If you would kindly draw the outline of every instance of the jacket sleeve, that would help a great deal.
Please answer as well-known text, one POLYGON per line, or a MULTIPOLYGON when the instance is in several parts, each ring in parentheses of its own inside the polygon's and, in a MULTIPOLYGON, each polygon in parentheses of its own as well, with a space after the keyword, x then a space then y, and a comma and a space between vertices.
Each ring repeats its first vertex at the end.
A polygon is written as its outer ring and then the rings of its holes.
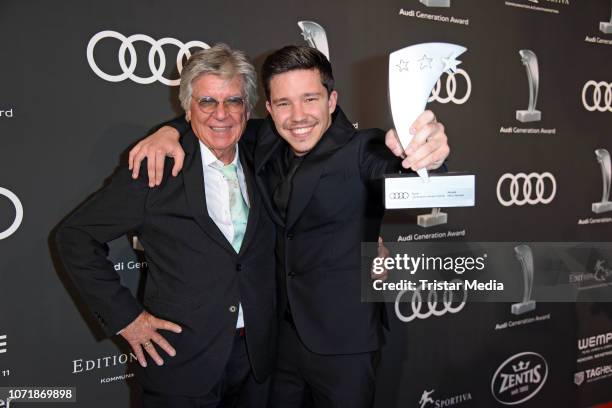
POLYGON ((143 310, 142 305, 134 298, 129 290, 120 284, 120 278, 108 257, 108 242, 120 237, 130 231, 137 231, 142 224, 144 219, 146 197, 149 189, 146 183, 146 166, 142 166, 142 174, 138 180, 133 180, 125 167, 120 168, 112 178, 108 185, 96 193, 59 225, 55 238, 60 256, 68 273, 76 285, 85 302, 101 324, 108 335, 112 336, 133 321, 143 310))

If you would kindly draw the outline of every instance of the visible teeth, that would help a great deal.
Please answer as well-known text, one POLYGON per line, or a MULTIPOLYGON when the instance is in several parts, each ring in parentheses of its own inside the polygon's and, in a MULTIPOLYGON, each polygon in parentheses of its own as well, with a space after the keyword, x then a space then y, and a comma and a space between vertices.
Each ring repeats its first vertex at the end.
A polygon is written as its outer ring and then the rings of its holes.
POLYGON ((298 134, 303 134, 308 133, 311 129, 312 131, 313 126, 309 127, 301 128, 298 128, 292 129, 292 132, 298 134))
POLYGON ((210 128, 214 131, 225 131, 230 128, 228 127, 212 127, 210 128))

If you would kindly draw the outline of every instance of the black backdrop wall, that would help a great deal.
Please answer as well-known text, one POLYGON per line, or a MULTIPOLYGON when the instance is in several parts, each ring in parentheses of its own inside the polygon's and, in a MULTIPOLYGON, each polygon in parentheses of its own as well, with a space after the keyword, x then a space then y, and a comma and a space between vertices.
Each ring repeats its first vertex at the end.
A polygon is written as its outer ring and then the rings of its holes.
MULTIPOLYGON (((78 407, 128 406, 134 399, 130 391, 132 358, 122 343, 103 339, 57 261, 50 239, 53 228, 90 193, 99 188, 124 156, 128 146, 148 133, 152 126, 178 114, 177 87, 171 85, 181 67, 175 62, 180 52, 221 41, 246 51, 259 67, 269 51, 290 43, 304 43, 298 21, 313 20, 325 28, 342 107, 358 127, 392 127, 387 101, 387 53, 419 42, 442 41, 467 46, 458 75, 442 75, 440 90, 429 105, 446 126, 452 150, 449 167, 477 173, 477 207, 448 210, 448 224, 426 228, 416 225, 417 212, 395 211, 386 215, 383 235, 387 241, 428 239, 423 235, 438 232, 433 239, 453 239, 451 235, 474 241, 609 241, 612 216, 591 211, 591 204, 601 200, 602 174, 594 150, 612 148, 612 30, 609 23, 611 8, 609 0, 449 0, 449 7, 429 7, 433 0, 246 1, 220 2, 198 1, 3 1, 0 5, 0 370, 0 386, 76 386, 78 407), (530 90, 519 50, 531 50, 537 56, 539 80, 537 106, 542 120, 530 122, 517 121, 515 111, 527 109, 530 90), (521 206, 524 180, 516 179, 518 196, 513 196, 510 180, 520 173, 532 173, 530 201, 521 206), (150 62, 148 53, 156 46, 159 53, 150 62), (543 191, 537 190, 537 178, 543 178, 543 191)), ((501 406, 514 402, 527 407, 585 407, 612 400, 612 303, 603 303, 541 304, 526 316, 513 316, 507 304, 468 304, 455 314, 436 303, 438 314, 405 322, 393 317, 391 334, 382 355, 376 407, 501 406), (541 379, 505 390, 499 383, 501 374, 525 371, 527 362, 541 367, 541 379)), ((137 291, 144 268, 128 237, 111 243, 112 258, 126 285, 137 291)), ((612 281, 611 265, 601 265, 604 285, 612 281)), ((256 109, 260 116, 265 112, 261 101, 256 109)))

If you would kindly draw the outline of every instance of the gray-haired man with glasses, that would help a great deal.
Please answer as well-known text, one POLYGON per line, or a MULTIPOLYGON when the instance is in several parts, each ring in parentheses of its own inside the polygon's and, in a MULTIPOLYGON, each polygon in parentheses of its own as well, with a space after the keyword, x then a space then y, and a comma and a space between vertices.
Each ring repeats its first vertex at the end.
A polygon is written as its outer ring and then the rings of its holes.
POLYGON ((143 175, 134 182, 126 168, 120 168, 109 185, 98 192, 61 224, 57 234, 58 247, 66 267, 88 305, 109 335, 120 334, 129 344, 141 363, 137 376, 143 387, 143 399, 145 407, 266 407, 267 392, 264 383, 274 367, 277 335, 274 242, 275 229, 263 205, 254 181, 251 148, 240 141, 256 97, 255 70, 243 53, 221 44, 193 55, 182 72, 179 97, 192 128, 180 140, 186 159, 180 178, 166 177, 159 187, 152 189, 147 185, 146 165, 142 169, 143 175), (119 282, 119 278, 108 258, 108 242, 128 232, 136 232, 144 248, 149 267, 143 302, 138 301, 119 282))

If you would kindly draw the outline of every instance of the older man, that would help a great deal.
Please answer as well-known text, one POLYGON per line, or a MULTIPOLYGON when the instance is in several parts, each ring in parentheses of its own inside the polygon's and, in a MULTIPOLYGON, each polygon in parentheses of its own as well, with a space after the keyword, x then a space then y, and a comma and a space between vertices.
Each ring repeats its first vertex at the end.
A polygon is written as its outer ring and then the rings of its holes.
MULTIPOLYGON (((402 163, 404 167, 438 169, 450 152, 442 125, 436 122, 431 111, 421 115, 413 126, 414 140, 405 153, 409 156, 402 162, 384 147, 384 132, 375 129, 356 131, 337 104, 338 94, 334 87, 332 68, 326 57, 316 49, 303 46, 287 46, 269 55, 262 66, 262 76, 270 117, 259 124, 255 154, 255 175, 266 205, 277 228, 276 250, 280 311, 283 317, 280 329, 278 363, 273 383, 271 407, 302 407, 313 401, 315 407, 364 408, 371 406, 373 400, 377 354, 383 342, 384 310, 380 304, 360 302, 360 242, 376 242, 383 210, 380 182, 384 174, 397 171, 402 163)), ((153 137, 153 145, 141 144, 130 155, 137 161, 144 154, 170 154, 179 159, 183 156, 178 144, 167 142, 179 136, 165 131, 153 137)), ((398 157, 404 153, 390 131, 387 135, 387 145, 398 157)), ((184 125, 179 121, 172 124, 180 130, 184 125)))
POLYGON ((58 230, 57 241, 64 263, 86 302, 110 336, 118 333, 130 344, 142 367, 136 375, 144 388, 144 406, 149 407, 222 407, 230 406, 266 407, 266 395, 254 380, 265 381, 274 367, 277 335, 274 245, 275 228, 264 207, 254 179, 251 149, 240 140, 256 96, 256 79, 253 67, 243 54, 224 45, 218 45, 193 55, 182 72, 179 97, 191 126, 181 140, 186 159, 181 177, 168 177, 158 188, 150 189, 143 177, 134 182, 126 168, 120 169, 107 187, 98 192, 64 222, 58 230), (119 283, 119 277, 108 259, 106 243, 130 231, 136 232, 144 248, 149 267, 143 304, 119 283), (173 357, 161 359, 161 350, 173 357))

